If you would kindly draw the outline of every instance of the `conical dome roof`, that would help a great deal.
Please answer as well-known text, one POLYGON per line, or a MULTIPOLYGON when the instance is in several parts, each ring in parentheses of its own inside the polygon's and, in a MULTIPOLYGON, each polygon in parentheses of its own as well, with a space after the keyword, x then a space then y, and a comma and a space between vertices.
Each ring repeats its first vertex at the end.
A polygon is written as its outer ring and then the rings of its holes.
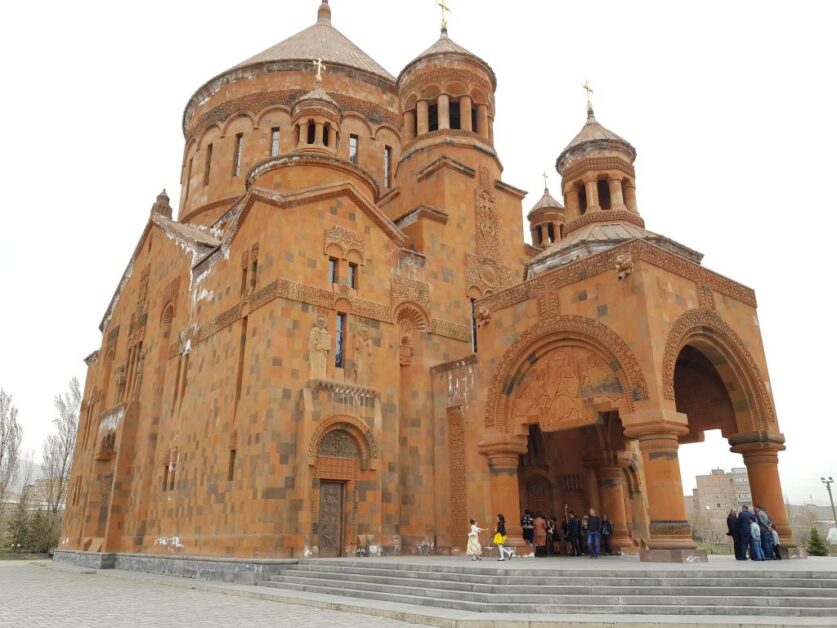
POLYGON ((620 149, 633 161, 636 157, 636 150, 629 142, 600 124, 596 119, 592 108, 588 108, 587 120, 581 130, 561 153, 557 161, 559 172, 575 155, 599 148, 608 149, 620 149))
POLYGON ((488 63, 481 58, 455 42, 449 37, 447 29, 443 28, 439 39, 431 46, 407 64, 400 74, 402 75, 412 66, 418 62, 433 56, 447 54, 458 54, 470 57, 485 66, 491 77, 492 82, 496 88, 496 77, 492 69, 488 63))
POLYGON ((246 60, 230 69, 233 70, 264 63, 293 60, 309 61, 313 59, 321 59, 326 65, 332 63, 362 70, 394 82, 395 78, 385 69, 338 30, 331 25, 331 10, 326 0, 319 7, 317 22, 313 25, 246 60))
POLYGON ((530 216, 539 210, 550 209, 559 209, 563 210, 564 206, 550 194, 549 189, 545 187, 543 195, 541 198, 529 212, 530 216))

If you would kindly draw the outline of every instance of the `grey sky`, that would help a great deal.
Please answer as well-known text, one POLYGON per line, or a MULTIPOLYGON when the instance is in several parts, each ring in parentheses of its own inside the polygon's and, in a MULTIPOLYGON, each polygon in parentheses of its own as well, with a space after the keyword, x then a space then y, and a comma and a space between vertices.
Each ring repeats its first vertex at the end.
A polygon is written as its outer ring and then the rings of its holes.
MULTIPOLYGON (((649 228, 705 253, 704 265, 754 288, 780 423, 790 448, 779 458, 784 487, 794 501, 827 501, 819 475, 837 475, 833 451, 836 411, 828 401, 835 353, 833 298, 837 124, 835 4, 830 2, 519 1, 451 0, 450 36, 489 62, 498 76, 496 144, 505 168, 504 181, 529 190, 524 212, 540 197, 546 168, 555 194, 560 190, 554 160, 584 122, 585 97, 580 83, 591 80, 598 121, 637 146, 638 207, 649 228)), ((0 255, 0 386, 14 395, 25 430, 25 448, 37 448, 50 429, 53 394, 64 390, 71 376, 84 377, 83 357, 101 345, 98 324, 144 225, 155 196, 165 184, 176 206, 183 145, 180 119, 188 97, 210 77, 307 26, 315 20, 318 0, 163 2, 123 3, 80 1, 7 4, 0 29, 0 64, 4 81, 0 115, 5 124, 0 161, 4 193, 0 255)), ((437 39, 440 13, 433 0, 331 0, 334 25, 394 74, 437 39)), ((742 464, 715 434, 702 444, 685 446, 681 455, 687 493, 695 473, 742 464)))

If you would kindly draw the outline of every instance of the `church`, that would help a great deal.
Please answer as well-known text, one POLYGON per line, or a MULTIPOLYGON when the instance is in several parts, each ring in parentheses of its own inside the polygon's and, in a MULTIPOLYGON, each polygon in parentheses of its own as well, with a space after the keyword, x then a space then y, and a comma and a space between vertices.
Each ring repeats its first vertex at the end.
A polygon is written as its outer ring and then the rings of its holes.
POLYGON ((646 229, 637 193, 636 148, 598 122, 590 102, 577 135, 556 155, 561 188, 524 207, 526 193, 505 180, 493 140, 497 78, 488 62, 451 40, 444 22, 440 38, 394 76, 335 28, 328 0, 320 2, 314 25, 206 81, 187 102, 182 120, 185 142, 177 213, 165 192, 159 194, 101 322, 102 344, 85 359, 88 369, 58 557, 129 555, 249 559, 463 552, 470 517, 487 527, 503 512, 512 544, 523 544, 519 520, 524 508, 559 517, 594 507, 614 523, 612 546, 650 561, 700 561, 685 511, 677 448, 719 428, 746 466, 754 501, 771 513, 786 553, 796 551, 782 502, 777 454, 785 448, 772 397, 753 290, 701 266, 702 253, 646 229), (523 242, 525 208, 532 243, 523 242))

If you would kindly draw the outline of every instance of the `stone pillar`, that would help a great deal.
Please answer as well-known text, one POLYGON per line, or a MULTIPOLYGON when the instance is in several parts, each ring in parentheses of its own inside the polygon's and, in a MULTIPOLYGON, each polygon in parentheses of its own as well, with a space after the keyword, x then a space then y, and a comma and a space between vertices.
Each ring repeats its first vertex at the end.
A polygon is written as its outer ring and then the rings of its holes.
POLYGON ((416 119, 416 114, 414 110, 410 110, 403 114, 402 140, 405 144, 414 139, 415 135, 414 135, 416 119))
POLYGON ((579 205, 579 196, 577 186, 571 185, 565 194, 565 200, 567 212, 570 214, 571 218, 577 217, 580 211, 579 205))
POLYGON ((737 443, 731 438, 732 450, 743 455, 744 463, 747 468, 750 487, 754 506, 757 505, 766 510, 780 536, 782 550, 789 550, 788 554, 792 557, 798 557, 798 545, 794 539, 788 522, 783 500, 783 494, 778 469, 778 451, 783 450, 785 445, 774 443, 755 442, 737 443))
POLYGON ((324 123, 319 121, 315 123, 315 138, 314 143, 319 145, 323 145, 324 129, 324 123))
POLYGON ((487 140, 489 139, 489 132, 488 107, 484 104, 479 104, 477 108, 477 132, 479 136, 487 140))
POLYGON ((467 131, 473 131, 472 118, 472 100, 470 96, 466 95, 460 97, 459 101, 460 113, 460 125, 462 130, 467 131))
POLYGON ((478 445, 478 450, 487 457, 490 476, 491 529, 498 513, 504 514, 508 539, 506 545, 510 547, 525 547, 520 522, 520 500, 518 470, 520 455, 527 452, 526 442, 511 435, 499 434, 487 438, 478 445))
POLYGON ((608 182, 611 199, 611 208, 615 210, 626 210, 627 208, 624 201, 622 190, 622 183, 621 179, 609 178, 608 182))
POLYGON ((642 457, 650 516, 648 548, 640 553, 641 560, 655 562, 706 562, 706 554, 696 551, 696 545, 692 539, 691 528, 686 518, 685 505, 678 456, 678 434, 675 430, 638 434, 639 447, 642 457))
POLYGON ((329 127, 329 131, 328 144, 329 148, 335 152, 337 151, 337 128, 333 125, 329 127))
POLYGON ((587 207, 586 212, 597 211, 601 210, 599 203, 598 195, 597 180, 595 179, 584 179, 587 202, 587 207))
POLYGON ((439 130, 450 129, 450 97, 446 94, 440 94, 437 101, 439 130))
POLYGON ((624 202, 628 210, 636 213, 638 212, 636 198, 636 189, 634 183, 629 179, 625 179, 623 191, 624 202))
POLYGON ((309 127, 309 123, 307 120, 299 123, 299 133, 298 146, 302 146, 307 144, 308 132, 309 127))
POLYGON ((597 469, 601 514, 606 515, 613 525, 613 534, 611 540, 611 545, 614 550, 620 550, 634 547, 627 528, 626 491, 626 484, 623 470, 621 466, 604 466, 597 469))
POLYGON ((428 133, 429 127, 429 106, 427 101, 421 100, 417 102, 417 137, 428 133))

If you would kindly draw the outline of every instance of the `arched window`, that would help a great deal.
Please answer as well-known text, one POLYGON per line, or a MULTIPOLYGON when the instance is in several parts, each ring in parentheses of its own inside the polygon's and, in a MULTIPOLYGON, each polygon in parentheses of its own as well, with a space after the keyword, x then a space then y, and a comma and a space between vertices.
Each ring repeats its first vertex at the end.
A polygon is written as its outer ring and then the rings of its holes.
POLYGON ((432 104, 428 106, 428 129, 430 132, 438 130, 439 126, 438 111, 438 104, 432 104))
POLYGON ((314 144, 316 137, 316 125, 313 120, 309 120, 308 124, 307 139, 307 144, 314 144))
POLYGON ((449 104, 450 128, 453 129, 462 129, 461 120, 461 114, 460 105, 459 101, 454 101, 449 104))
POLYGON ((585 214, 588 206, 588 202, 586 193, 586 189, 583 185, 578 187, 579 210, 581 215, 585 214))
POLYGON ((611 199, 609 186, 607 180, 601 179, 597 181, 597 188, 599 200, 600 209, 607 210, 611 209, 611 199))

